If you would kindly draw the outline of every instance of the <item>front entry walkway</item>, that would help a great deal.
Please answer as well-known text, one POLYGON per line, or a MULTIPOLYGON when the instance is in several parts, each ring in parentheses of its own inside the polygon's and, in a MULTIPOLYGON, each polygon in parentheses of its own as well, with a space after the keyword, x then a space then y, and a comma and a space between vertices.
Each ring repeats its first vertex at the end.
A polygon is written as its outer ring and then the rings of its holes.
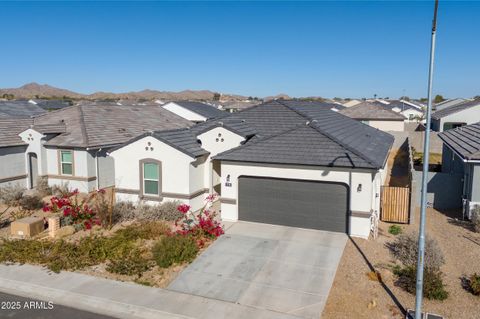
POLYGON ((168 289, 175 291, 221 300, 262 309, 266 309, 305 318, 319 318, 326 302, 340 260, 347 240, 347 234, 294 228, 274 225, 242 222, 237 222, 228 228, 225 235, 221 237, 180 274, 170 285, 168 289))

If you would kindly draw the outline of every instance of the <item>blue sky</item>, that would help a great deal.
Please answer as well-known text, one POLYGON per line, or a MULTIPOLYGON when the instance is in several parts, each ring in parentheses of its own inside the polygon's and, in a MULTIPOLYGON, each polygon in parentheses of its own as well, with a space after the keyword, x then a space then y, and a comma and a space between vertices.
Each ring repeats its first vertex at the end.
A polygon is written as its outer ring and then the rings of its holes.
MULTIPOLYGON (((177 91, 187 89, 204 89, 255 96, 265 96, 283 93, 293 96, 356 97, 384 96, 397 97, 405 94, 412 97, 424 97, 426 92, 433 1, 397 2, 392 1, 282 2, 94 2, 0 2, 0 25, 2 44, 0 52, 0 87, 15 87, 34 81, 86 93, 97 91, 117 92, 150 89, 177 91)), ((480 2, 440 1, 434 91, 448 97, 480 95, 480 24, 476 22, 480 14, 480 2)))

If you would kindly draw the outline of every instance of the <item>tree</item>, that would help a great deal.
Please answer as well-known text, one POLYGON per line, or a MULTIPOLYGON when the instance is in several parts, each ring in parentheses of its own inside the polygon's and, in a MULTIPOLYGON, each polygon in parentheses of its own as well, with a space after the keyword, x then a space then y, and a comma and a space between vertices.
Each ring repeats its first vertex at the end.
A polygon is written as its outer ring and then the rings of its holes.
POLYGON ((214 101, 219 101, 221 97, 221 94, 219 93, 214 93, 213 98, 214 101))
POLYGON ((400 99, 406 101, 410 101, 410 98, 407 96, 403 96, 401 97, 400 98, 400 99))
POLYGON ((445 100, 443 96, 441 95, 436 95, 434 99, 434 103, 439 103, 445 100))

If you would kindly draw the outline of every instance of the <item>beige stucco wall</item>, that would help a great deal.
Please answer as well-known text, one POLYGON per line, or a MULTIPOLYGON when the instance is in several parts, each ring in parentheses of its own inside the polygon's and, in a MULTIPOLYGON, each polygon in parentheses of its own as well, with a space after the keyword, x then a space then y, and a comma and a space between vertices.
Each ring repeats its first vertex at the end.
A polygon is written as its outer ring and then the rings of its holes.
POLYGON ((404 121, 381 121, 369 120, 368 125, 370 125, 370 126, 386 132, 391 131, 404 131, 404 121))

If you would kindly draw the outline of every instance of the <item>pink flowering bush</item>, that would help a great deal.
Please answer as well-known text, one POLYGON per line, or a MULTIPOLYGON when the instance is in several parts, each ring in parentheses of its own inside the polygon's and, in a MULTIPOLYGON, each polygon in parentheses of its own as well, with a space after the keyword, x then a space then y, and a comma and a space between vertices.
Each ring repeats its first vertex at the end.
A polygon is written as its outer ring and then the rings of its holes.
POLYGON ((101 221, 97 216, 97 211, 88 205, 90 201, 99 194, 104 194, 103 190, 93 193, 81 200, 79 198, 79 193, 78 188, 72 191, 67 193, 60 197, 54 196, 50 199, 50 203, 45 204, 43 208, 43 212, 50 212, 56 214, 62 214, 63 217, 67 224, 73 224, 76 228, 91 229, 93 225, 101 225, 101 221))
POLYGON ((175 233, 182 235, 192 235, 198 238, 197 243, 201 248, 206 243, 204 238, 213 239, 222 235, 224 231, 220 223, 217 218, 217 214, 214 210, 210 210, 206 208, 208 204, 214 201, 217 195, 213 194, 207 197, 207 204, 197 213, 192 212, 190 206, 186 204, 182 204, 177 207, 178 211, 184 215, 174 223, 181 228, 175 233))

